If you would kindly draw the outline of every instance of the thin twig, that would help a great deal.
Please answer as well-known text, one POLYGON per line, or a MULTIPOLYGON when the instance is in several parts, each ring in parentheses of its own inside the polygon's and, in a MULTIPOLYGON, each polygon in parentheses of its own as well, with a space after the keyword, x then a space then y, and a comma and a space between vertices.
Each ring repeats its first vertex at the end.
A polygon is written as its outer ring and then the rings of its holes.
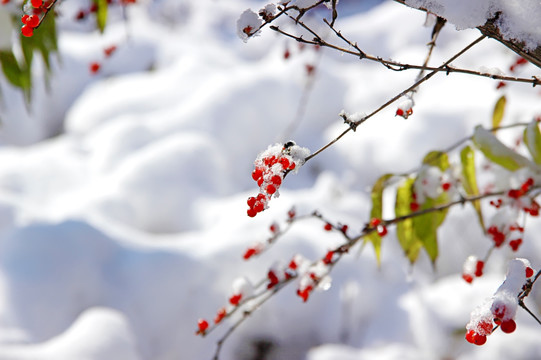
MULTIPOLYGON (((428 80, 433 76, 439 71, 434 70, 423 77, 412 85, 389 100, 368 115, 362 119, 356 122, 355 126, 357 126, 364 122, 406 94, 417 87, 424 82, 428 80)), ((483 35, 478 38, 469 44, 449 59, 438 68, 442 70, 446 68, 448 64, 455 60, 466 52, 472 47, 484 39, 486 36, 483 35)), ((309 156, 304 160, 307 161, 316 156, 320 153, 328 148, 351 130, 354 129, 350 126, 349 128, 345 130, 336 138, 309 156)))

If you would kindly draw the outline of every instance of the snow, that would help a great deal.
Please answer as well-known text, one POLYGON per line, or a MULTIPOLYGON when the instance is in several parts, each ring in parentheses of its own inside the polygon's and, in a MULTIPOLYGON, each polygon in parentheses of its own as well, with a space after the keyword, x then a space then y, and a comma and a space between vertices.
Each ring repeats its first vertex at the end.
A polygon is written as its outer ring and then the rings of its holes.
MULTIPOLYGON (((278 199, 254 219, 246 216, 246 200, 259 190, 251 176, 258 155, 273 144, 296 141, 289 154, 301 165, 306 157, 347 129, 339 115, 340 109, 355 122, 412 84, 418 72, 397 72, 324 49, 317 53, 265 30, 245 43, 237 37, 237 21, 248 7, 257 11, 268 4, 260 1, 164 0, 129 5, 124 22, 120 11, 111 11, 111 21, 103 36, 92 30, 91 21, 74 24, 69 18, 60 18, 59 56, 54 58, 49 83, 45 82, 43 64, 36 62, 32 103, 27 110, 23 96, 1 79, 0 178, 0 359, 130 360, 211 359, 216 342, 231 323, 227 320, 205 338, 196 335, 198 318, 213 319, 217 310, 227 305, 237 277, 254 284, 267 279, 268 269, 283 269, 293 258, 302 271, 314 270, 324 277, 329 266, 309 266, 344 241, 339 231, 326 232, 318 219, 299 220, 277 242, 246 262, 242 257, 247 248, 268 239, 270 223, 285 229, 292 206, 300 218, 317 210, 334 223, 347 224, 354 235, 369 221, 371 184, 385 172, 403 173, 418 167, 426 152, 447 147, 472 134, 474 124, 488 128, 494 103, 501 94, 494 80, 455 74, 436 74, 415 93, 415 111, 406 122, 396 116, 392 105, 283 178, 278 199), (295 116, 308 80, 304 66, 319 57, 305 112, 301 118, 295 116), (87 68, 92 61, 102 61, 100 74, 92 75, 87 68), (106 60, 102 51, 113 44, 118 49, 106 60), (288 61, 282 56, 286 47, 292 51, 288 61)), ((382 259, 379 267, 370 246, 352 248, 333 268, 323 285, 328 290, 312 292, 306 304, 296 293, 299 281, 287 286, 255 312, 224 344, 221 360, 253 360, 255 342, 267 341, 275 345, 269 360, 284 359, 485 359, 535 358, 540 352, 541 328, 519 308, 516 313, 517 331, 512 334, 495 334, 480 348, 463 341, 470 312, 501 285, 510 254, 507 249, 494 250, 483 275, 470 285, 461 279, 462 264, 470 254, 483 255, 491 243, 481 232, 474 213, 469 207, 451 210, 441 230, 436 270, 424 254, 412 268, 398 246, 392 226, 382 244, 382 259)), ((367 52, 405 62, 422 63, 430 33, 422 13, 391 1, 339 1, 337 26, 367 52)), ((528 85, 509 83, 505 90, 509 98, 504 121, 530 121, 539 112, 539 90, 528 85)), ((516 56, 496 42, 484 41, 453 64, 458 67, 507 69, 516 56)), ((440 35, 430 64, 440 64, 479 35, 476 30, 456 31, 446 25, 440 35)), ((540 225, 529 219, 518 256, 526 256, 539 269, 541 246, 535 237, 540 225)), ((426 170, 432 186, 425 195, 439 194, 441 172, 426 170)), ((74 0, 61 3, 63 14, 74 14, 87 2, 74 0)), ((523 66, 518 76, 540 75, 533 66, 523 66)), ((539 297, 535 286, 531 298, 539 297)))
POLYGON ((496 19, 495 23, 499 29, 503 38, 510 40, 518 40, 524 42, 528 48, 533 49, 541 45, 541 26, 538 20, 541 15, 541 9, 539 0, 522 0, 519 2, 503 0, 480 0, 476 1, 464 0, 406 0, 406 4, 418 8, 423 8, 446 19, 455 25, 459 29, 464 29, 473 28, 484 25, 490 19, 496 19))

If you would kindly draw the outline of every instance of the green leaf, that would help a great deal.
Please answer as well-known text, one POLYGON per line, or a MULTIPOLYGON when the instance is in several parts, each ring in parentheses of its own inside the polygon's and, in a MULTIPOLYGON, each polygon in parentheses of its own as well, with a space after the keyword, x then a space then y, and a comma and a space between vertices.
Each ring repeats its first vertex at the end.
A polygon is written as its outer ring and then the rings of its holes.
MULTIPOLYGON (((413 218, 409 218, 397 222, 396 229, 398 240, 406 256, 412 264, 415 262, 422 247, 422 243, 415 235, 413 229, 413 218)), ((395 205, 395 214, 396 218, 410 214, 411 212, 410 204, 412 200, 414 178, 407 178, 404 182, 397 190, 395 205)))
MULTIPOLYGON (((473 150, 470 146, 466 146, 461 150, 460 154, 462 169, 462 183, 465 193, 470 196, 475 196, 479 195, 478 185, 476 180, 475 159, 475 155, 473 150)), ((484 222, 482 214, 481 205, 479 200, 472 201, 472 204, 476 211, 481 227, 485 230, 484 222)))
POLYGON ((515 171, 526 166, 532 166, 533 164, 531 161, 506 146, 489 131, 478 125, 475 129, 473 139, 473 141, 477 148, 491 161, 511 171, 515 171))
MULTIPOLYGON (((383 193, 387 180, 393 176, 392 174, 385 174, 378 179, 373 186, 371 193, 372 204, 372 208, 370 214, 371 219, 375 218, 380 219, 382 218, 383 206, 383 193)), ((373 232, 365 236, 365 241, 369 241, 373 245, 376 255, 377 262, 379 266, 381 259, 381 243, 382 239, 377 232, 373 232)))
POLYGON ((13 85, 22 89, 29 90, 31 84, 29 75, 19 64, 13 53, 10 51, 0 51, 0 61, 3 73, 8 81, 13 85))
POLYGON ((536 164, 541 164, 541 133, 538 126, 538 122, 534 120, 529 124, 527 126, 524 131, 524 142, 536 164))
POLYGON ((424 158, 422 163, 431 166, 438 167, 442 172, 446 171, 449 167, 449 164, 448 157, 447 153, 440 151, 430 151, 424 158))
POLYGON ((506 104, 506 98, 505 96, 501 96, 496 103, 494 109, 492 119, 492 127, 497 129, 500 125, 503 118, 506 104))
POLYGON ((97 25, 97 26, 101 33, 103 33, 106 25, 107 19, 108 5, 107 0, 93 0, 97 7, 96 17, 97 25))
MULTIPOLYGON (((448 212, 448 209, 437 211, 433 211, 413 218, 413 225, 414 235, 421 243, 433 264, 436 260, 438 255, 437 230, 441 225, 443 223, 448 212)), ((436 199, 427 198, 424 204, 421 205, 421 210, 433 209, 431 208, 448 203, 448 194, 444 192, 436 199)))

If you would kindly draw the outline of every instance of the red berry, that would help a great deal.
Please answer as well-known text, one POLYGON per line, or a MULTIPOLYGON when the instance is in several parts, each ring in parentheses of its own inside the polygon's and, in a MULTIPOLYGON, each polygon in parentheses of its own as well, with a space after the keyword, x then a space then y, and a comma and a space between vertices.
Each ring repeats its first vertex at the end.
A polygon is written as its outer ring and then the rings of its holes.
POLYGON ((505 305, 500 305, 496 307, 491 311, 496 318, 501 319, 505 316, 506 310, 507 310, 505 305))
POLYGON ((525 270, 526 274, 526 277, 529 278, 533 276, 534 274, 534 270, 532 268, 528 267, 527 266, 525 270))
POLYGON ((234 294, 236 295, 232 295, 229 299, 230 304, 235 305, 233 306, 238 306, 242 298, 242 294, 234 294))
POLYGON ((330 223, 326 223, 324 226, 324 230, 329 231, 333 230, 332 229, 332 225, 330 223))
POLYGON ((382 225, 380 226, 378 226, 377 231, 379 236, 381 237, 385 236, 388 232, 386 226, 382 225))
POLYGON ((399 107, 396 111, 396 116, 402 116, 404 115, 404 111, 401 109, 399 107))
POLYGON ((207 329, 208 329, 209 325, 207 321, 203 319, 199 319, 198 322, 198 334, 204 334, 207 329))
POLYGON ((486 343, 487 337, 484 335, 475 334, 474 339, 474 343, 479 346, 480 346, 486 343))
POLYGON ((334 255, 334 251, 330 250, 332 251, 328 251, 326 255, 322 260, 324 264, 328 265, 332 264, 334 255))
POLYGON ((255 247, 251 247, 247 249, 243 256, 244 259, 247 260, 258 253, 259 252, 258 249, 254 248, 255 247))
POLYGON ((306 64, 305 67, 307 75, 312 75, 315 69, 314 65, 308 64, 306 64))
POLYGON ((247 210, 247 215, 250 217, 255 217, 257 215, 257 211, 253 208, 251 208, 247 210))
POLYGON ((30 16, 26 14, 21 17, 21 22, 26 25, 28 21, 29 17, 30 16))
POLYGON ((21 29, 21 34, 26 37, 30 37, 33 36, 34 29, 31 27, 27 25, 23 25, 21 29))
POLYGON ((514 332, 516 328, 516 324, 514 320, 512 319, 507 320, 502 322, 500 327, 503 332, 506 333, 510 333, 514 332))
POLYGON ((255 197, 249 197, 247 201, 248 206, 251 208, 255 205, 256 201, 257 201, 255 197))
POLYGON ((520 246, 523 240, 520 238, 518 239, 516 239, 509 242, 509 244, 512 249, 512 250, 516 252, 520 246))
POLYGON ((290 164, 290 162, 286 157, 282 157, 279 159, 279 163, 283 166, 282 167, 285 169, 289 168, 290 164))
POLYGON ((100 69, 101 65, 100 64, 96 62, 92 62, 90 65, 90 72, 93 74, 97 73, 100 69))
POLYGON ((340 230, 345 234, 346 233, 348 229, 348 225, 343 225, 340 230))
POLYGON ((104 53, 106 57, 108 57, 110 56, 116 51, 117 47, 116 48, 115 44, 104 49, 104 53))
POLYGON ((474 331, 475 330, 469 330, 466 334, 465 338, 468 342, 473 343, 474 343, 474 338, 476 334, 474 331))
POLYGON ((273 287, 279 283, 279 279, 278 278, 274 272, 275 271, 270 270, 267 275, 269 280, 269 284, 267 286, 269 289, 273 287))
POLYGON ((370 225, 373 227, 377 227, 380 223, 381 225, 381 219, 376 218, 372 218, 370 222, 370 225))
POLYGON ((282 182, 282 178, 280 177, 281 176, 275 175, 271 178, 271 182, 277 186, 280 186, 282 182))
POLYGON ((214 323, 216 324, 220 323, 227 314, 227 313, 226 309, 222 307, 222 308, 219 309, 214 319, 214 323))
POLYGON ((279 227, 278 226, 276 223, 273 223, 272 225, 271 223, 270 230, 273 234, 274 233, 278 232, 279 227))
POLYGON ((297 295, 301 297, 303 300, 303 302, 306 302, 308 299, 310 292, 314 288, 310 285, 308 285, 308 286, 301 291, 302 290, 297 290, 297 295))
POLYGON ((498 89, 502 88, 506 86, 506 83, 504 81, 500 81, 497 85, 496 89, 498 89))
POLYGON ((257 213, 262 212, 264 210, 264 206, 263 203, 262 203, 258 201, 254 206, 254 208, 253 208, 256 212, 257 213))
POLYGON ((475 276, 478 277, 482 276, 483 274, 484 262, 479 260, 476 264, 475 276))
POLYGON ((252 173, 252 177, 254 181, 258 181, 263 175, 263 170, 260 168, 256 168, 252 173))
POLYGON ((271 184, 269 184, 266 188, 266 192, 270 195, 274 194, 276 191, 277 190, 275 186, 271 184))
POLYGON ((250 35, 253 29, 252 27, 248 25, 249 26, 247 26, 242 30, 243 32, 244 33, 248 35, 250 35))
POLYGON ((43 2, 43 0, 31 0, 31 3, 34 8, 38 8, 42 6, 43 2))
POLYGON ((296 270, 298 266, 296 262, 293 260, 295 259, 291 260, 288 266, 290 269, 295 270, 296 270))
POLYGON ((414 201, 410 203, 410 210, 413 212, 415 212, 419 210, 420 206, 417 202, 414 201))
POLYGON ((446 182, 442 184, 442 188, 444 191, 448 191, 451 187, 451 183, 447 182, 446 182))
POLYGON ((296 166, 296 165, 293 161, 288 168, 290 170, 294 170, 296 166))
POLYGON ((38 16, 36 15, 30 15, 27 20, 26 25, 31 26, 29 27, 36 28, 39 24, 40 20, 38 16))
POLYGON ((472 283, 473 281, 473 276, 472 276, 469 274, 463 274, 462 277, 467 283, 472 283))
POLYGON ((291 209, 288 211, 288 215, 289 219, 293 219, 294 218, 296 214, 295 209, 291 209))
POLYGON ((85 18, 86 17, 86 13, 82 10, 78 12, 75 18, 77 19, 75 20, 81 20, 85 18))

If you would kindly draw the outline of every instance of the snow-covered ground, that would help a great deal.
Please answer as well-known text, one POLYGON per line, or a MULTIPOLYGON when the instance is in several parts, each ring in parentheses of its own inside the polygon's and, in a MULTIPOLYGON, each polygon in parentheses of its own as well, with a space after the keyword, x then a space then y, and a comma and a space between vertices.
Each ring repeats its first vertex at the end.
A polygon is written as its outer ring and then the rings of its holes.
MULTIPOLYGON (((246 216, 246 199, 258 192, 251 175, 254 159, 271 144, 291 139, 314 152, 345 129, 339 112, 369 112, 413 83, 417 72, 398 72, 325 49, 304 49, 267 29, 246 43, 237 38, 236 20, 247 7, 257 10, 266 4, 260 1, 158 0, 129 6, 126 21, 115 11, 103 36, 92 30, 92 25, 60 19, 59 51, 48 85, 38 63, 33 100, 28 110, 18 91, 2 86, 0 169, 0 360, 127 360, 212 359, 216 342, 228 327, 227 323, 205 338, 194 335, 199 317, 212 319, 217 309, 226 304, 234 280, 241 275, 258 282, 276 260, 288 261, 296 252, 315 260, 342 240, 338 234, 326 232, 315 219, 299 222, 270 250, 252 261, 241 260, 246 247, 269 236, 269 225, 275 221, 283 224, 292 205, 300 215, 315 211, 358 232, 369 219, 371 184, 386 172, 402 173, 416 168, 427 151, 445 148, 472 134, 475 125, 490 126, 493 105, 503 92, 509 97, 504 123, 530 120, 541 112, 541 90, 525 84, 509 84, 501 91, 491 79, 455 74, 439 74, 422 86, 415 98, 415 113, 407 120, 395 116, 392 105, 286 178, 269 209, 253 218, 246 216), (314 81, 302 117, 296 116, 307 83, 306 64, 315 65, 314 81), (98 60, 102 67, 97 74, 90 73, 88 65, 98 60), (113 56, 104 59, 103 48, 118 46, 113 56), (286 48, 292 55, 284 60, 286 48)), ((520 308, 514 334, 494 333, 481 348, 464 341, 464 334, 471 310, 496 291, 505 274, 507 260, 515 256, 507 248, 493 254, 483 276, 470 285, 461 280, 462 265, 469 254, 482 255, 490 246, 469 206, 452 210, 440 232, 440 255, 434 271, 425 255, 411 268, 396 242, 392 227, 384 241, 380 268, 369 246, 344 258, 333 270, 330 290, 314 293, 306 304, 296 295, 294 285, 281 291, 232 334, 223 347, 221 360, 257 360, 256 344, 270 343, 274 347, 268 359, 308 360, 409 359, 541 359, 541 327, 520 308)), ((423 63, 432 28, 423 27, 424 14, 391 1, 340 1, 338 27, 368 53, 405 62, 423 63)), ((508 69, 517 57, 497 42, 486 39, 453 64, 459 67, 508 69)), ((457 31, 447 24, 440 35, 430 64, 440 64, 480 35, 476 30, 457 31)), ((530 221, 518 256, 528 257, 535 269, 541 267, 540 225, 530 221)), ((84 1, 64 1, 61 13, 67 18, 76 13, 84 1)), ((537 288, 526 301, 539 314, 541 293, 537 288)), ((529 77, 541 73, 534 66, 523 66, 518 75, 529 77)))

